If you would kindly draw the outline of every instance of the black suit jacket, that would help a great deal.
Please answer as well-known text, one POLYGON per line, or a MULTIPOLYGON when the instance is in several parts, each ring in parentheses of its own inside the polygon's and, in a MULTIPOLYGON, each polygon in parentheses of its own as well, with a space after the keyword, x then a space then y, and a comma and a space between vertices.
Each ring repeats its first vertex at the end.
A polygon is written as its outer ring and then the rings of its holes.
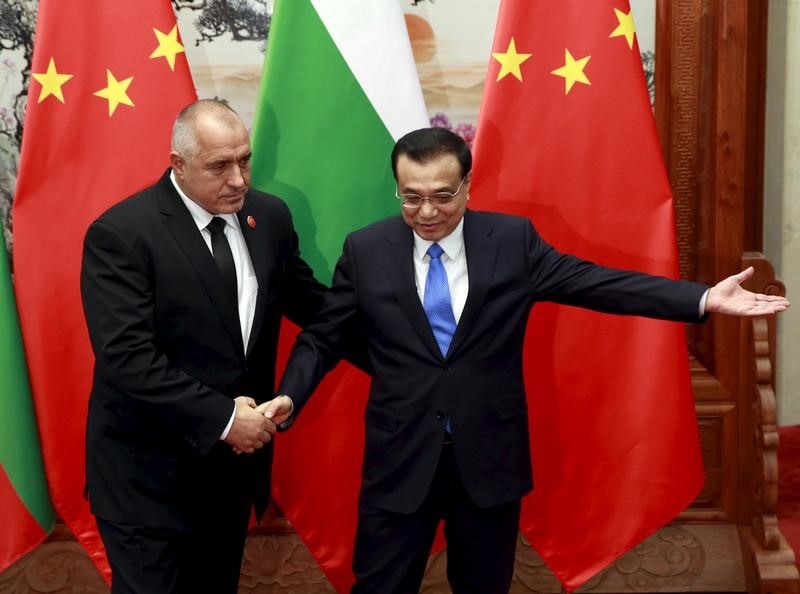
POLYGON ((87 486, 92 512, 107 520, 136 525, 181 528, 189 526, 197 510, 189 504, 212 492, 229 497, 255 496, 257 513, 262 513, 268 503, 271 444, 254 454, 237 456, 219 439, 233 412, 233 396, 248 395, 260 402, 273 397, 276 348, 282 315, 303 326, 320 307, 325 290, 299 255, 298 244, 288 207, 276 197, 250 190, 238 215, 258 283, 258 298, 248 347, 243 345, 236 307, 224 293, 221 275, 199 230, 169 179, 169 171, 155 185, 109 209, 91 225, 85 237, 81 284, 84 311, 96 361, 87 424, 87 486), (246 223, 249 215, 255 220, 255 228, 246 223))
POLYGON ((613 313, 698 322, 698 305, 706 286, 602 267, 559 252, 544 242, 527 219, 502 214, 466 211, 463 229, 469 279, 469 294, 446 359, 441 355, 417 293, 414 276, 412 231, 399 216, 359 230, 348 237, 320 316, 299 336, 278 392, 293 397, 296 417, 324 374, 336 363, 347 337, 358 331, 366 334, 373 377, 365 415, 366 433, 361 500, 377 508, 406 514, 418 508, 428 492, 440 455, 446 417, 451 418, 455 455, 465 488, 476 503, 486 508, 520 498, 533 487, 522 359, 524 337, 531 307, 538 301, 552 301, 613 313))

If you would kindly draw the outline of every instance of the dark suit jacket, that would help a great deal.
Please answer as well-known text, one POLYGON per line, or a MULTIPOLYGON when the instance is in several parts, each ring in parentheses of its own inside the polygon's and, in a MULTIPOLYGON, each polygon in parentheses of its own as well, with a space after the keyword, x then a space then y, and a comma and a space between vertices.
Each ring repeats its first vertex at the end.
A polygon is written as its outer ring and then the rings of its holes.
POLYGON ((400 217, 388 219, 355 232, 348 237, 321 314, 299 337, 278 391, 293 397, 296 417, 325 372, 336 362, 346 337, 358 331, 366 334, 373 377, 365 415, 366 433, 361 500, 377 508, 406 514, 418 508, 427 493, 441 452, 445 418, 451 418, 455 456, 466 489, 476 503, 485 508, 520 498, 532 488, 526 401, 523 382, 522 352, 527 322, 532 306, 538 301, 552 301, 613 313, 698 322, 698 305, 706 286, 606 268, 560 253, 544 242, 527 219, 502 214, 466 211, 463 230, 469 278, 468 297, 447 357, 442 358, 416 291, 412 256, 413 232, 400 217))
POLYGON ((250 190, 238 215, 258 283, 258 296, 250 340, 245 354, 236 308, 224 292, 221 276, 205 241, 169 179, 169 171, 155 185, 109 209, 90 226, 85 239, 81 283, 84 311, 96 360, 87 427, 87 486, 92 512, 106 520, 135 525, 184 528, 192 521, 192 502, 202 501, 203 494, 255 496, 257 513, 262 513, 268 503, 271 444, 254 454, 237 456, 219 438, 233 412, 232 397, 245 394, 260 402, 273 397, 276 347, 282 315, 303 326, 320 307, 325 290, 299 255, 298 244, 288 207, 276 197, 250 190), (247 216, 255 218, 255 229, 247 225, 247 216))

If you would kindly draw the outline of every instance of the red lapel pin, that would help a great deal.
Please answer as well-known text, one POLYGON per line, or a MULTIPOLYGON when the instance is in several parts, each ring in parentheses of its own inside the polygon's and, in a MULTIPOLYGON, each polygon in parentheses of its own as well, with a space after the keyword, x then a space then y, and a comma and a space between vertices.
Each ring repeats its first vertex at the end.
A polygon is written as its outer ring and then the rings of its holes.
POLYGON ((250 228, 256 228, 256 221, 254 217, 252 216, 247 216, 247 223, 250 228))

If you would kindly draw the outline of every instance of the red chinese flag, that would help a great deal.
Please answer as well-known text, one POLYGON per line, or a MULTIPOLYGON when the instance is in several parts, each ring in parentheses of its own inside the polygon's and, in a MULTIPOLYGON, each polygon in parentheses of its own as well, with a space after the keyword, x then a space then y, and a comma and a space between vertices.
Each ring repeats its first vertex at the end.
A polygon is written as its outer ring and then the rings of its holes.
MULTIPOLYGON (((477 133, 470 207, 529 216, 541 235, 557 249, 609 266, 677 277, 677 260, 671 192, 660 152, 628 0, 505 0, 501 6, 477 133)), ((703 476, 683 325, 632 317, 617 317, 554 304, 537 304, 530 322, 525 358, 535 488, 523 504, 522 531, 567 589, 574 589, 673 518, 691 502, 702 486, 703 476)))
POLYGON ((83 236, 90 222, 111 205, 155 181, 168 165, 171 125, 180 109, 196 98, 170 0, 116 0, 112 2, 86 2, 82 0, 40 0, 17 192, 13 206, 15 285, 49 488, 56 510, 88 551, 107 579, 109 574, 104 551, 83 493, 85 420, 92 377, 93 360, 81 306, 79 283, 83 236))

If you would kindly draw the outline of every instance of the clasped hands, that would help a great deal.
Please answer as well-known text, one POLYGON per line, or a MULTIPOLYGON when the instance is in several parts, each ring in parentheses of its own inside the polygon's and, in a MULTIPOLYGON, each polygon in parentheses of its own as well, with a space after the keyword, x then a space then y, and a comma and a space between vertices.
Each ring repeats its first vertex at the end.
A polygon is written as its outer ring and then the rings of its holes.
POLYGON ((234 419, 230 429, 224 441, 230 445, 237 454, 246 453, 251 454, 271 441, 278 425, 288 419, 292 411, 292 402, 287 396, 279 396, 272 400, 259 405, 251 398, 246 396, 239 396, 234 399, 235 406, 234 419))

